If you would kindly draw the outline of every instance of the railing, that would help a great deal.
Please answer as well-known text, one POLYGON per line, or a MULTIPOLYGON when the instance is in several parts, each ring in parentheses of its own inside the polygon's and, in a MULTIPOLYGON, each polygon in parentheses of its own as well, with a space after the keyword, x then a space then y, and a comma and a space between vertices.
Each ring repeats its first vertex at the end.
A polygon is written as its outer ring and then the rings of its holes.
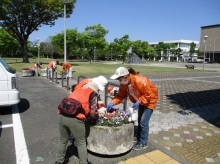
MULTIPOLYGON (((112 82, 108 82, 105 88, 105 106, 107 106, 108 102, 108 98, 112 98, 110 99, 114 98, 114 96, 110 96, 108 93, 108 86, 112 86, 119 87, 119 84, 112 82)), ((127 99, 128 98, 124 99, 123 104, 123 110, 126 110, 127 106, 127 99)))

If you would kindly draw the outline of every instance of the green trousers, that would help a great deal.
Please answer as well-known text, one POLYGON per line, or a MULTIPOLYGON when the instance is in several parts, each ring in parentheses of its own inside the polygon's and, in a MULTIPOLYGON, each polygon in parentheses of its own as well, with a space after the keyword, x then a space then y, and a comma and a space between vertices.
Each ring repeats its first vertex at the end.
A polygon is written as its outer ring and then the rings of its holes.
POLYGON ((64 162, 65 158, 66 147, 68 143, 70 133, 72 134, 77 144, 77 147, 79 159, 79 163, 82 164, 87 164, 87 160, 88 156, 87 154, 86 139, 86 133, 85 122, 81 120, 75 118, 63 116, 64 115, 59 114, 58 117, 58 123, 59 127, 60 137, 57 149, 56 161, 62 163, 64 162))

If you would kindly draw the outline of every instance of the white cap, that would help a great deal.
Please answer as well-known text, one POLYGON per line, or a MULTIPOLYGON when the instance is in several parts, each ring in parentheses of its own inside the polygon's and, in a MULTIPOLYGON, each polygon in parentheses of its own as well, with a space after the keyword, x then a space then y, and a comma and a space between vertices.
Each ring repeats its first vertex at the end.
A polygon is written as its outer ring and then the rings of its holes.
POLYGON ((96 83, 98 85, 99 89, 99 90, 103 91, 105 87, 108 82, 106 78, 103 76, 99 76, 97 77, 92 79, 92 82, 96 83))
POLYGON ((124 67, 120 67, 116 70, 115 74, 110 77, 112 79, 117 79, 118 78, 129 74, 128 70, 124 67))
POLYGON ((87 87, 90 88, 96 92, 98 92, 99 87, 98 86, 97 84, 93 82, 89 82, 88 84, 87 82, 87 87))

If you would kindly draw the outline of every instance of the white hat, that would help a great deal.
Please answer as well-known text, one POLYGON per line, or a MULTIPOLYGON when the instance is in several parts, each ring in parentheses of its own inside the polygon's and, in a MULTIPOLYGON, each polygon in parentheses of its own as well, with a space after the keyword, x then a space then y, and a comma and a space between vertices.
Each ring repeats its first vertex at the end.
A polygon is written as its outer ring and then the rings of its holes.
POLYGON ((124 67, 120 67, 116 70, 115 74, 110 77, 112 79, 117 79, 118 78, 129 74, 128 70, 124 67))
POLYGON ((103 91, 105 87, 108 82, 106 78, 103 76, 99 76, 97 77, 92 79, 92 82, 96 83, 98 85, 99 89, 99 90, 103 91))
POLYGON ((99 88, 99 87, 96 83, 92 82, 88 82, 90 83, 87 83, 87 87, 90 88, 96 92, 98 92, 99 88))

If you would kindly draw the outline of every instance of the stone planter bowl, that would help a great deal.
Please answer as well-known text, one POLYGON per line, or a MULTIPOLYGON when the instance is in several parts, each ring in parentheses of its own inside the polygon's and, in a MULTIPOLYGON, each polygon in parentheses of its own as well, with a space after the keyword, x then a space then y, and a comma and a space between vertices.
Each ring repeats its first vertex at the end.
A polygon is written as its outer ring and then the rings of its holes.
POLYGON ((34 76, 34 71, 32 70, 22 70, 22 75, 23 77, 27 77, 34 76))
POLYGON ((134 134, 134 125, 135 124, 131 123, 129 124, 125 124, 119 127, 98 126, 91 126, 89 135, 87 139, 87 149, 93 152, 98 154, 109 155, 118 155, 124 153, 128 151, 132 148, 133 144, 134 134))

